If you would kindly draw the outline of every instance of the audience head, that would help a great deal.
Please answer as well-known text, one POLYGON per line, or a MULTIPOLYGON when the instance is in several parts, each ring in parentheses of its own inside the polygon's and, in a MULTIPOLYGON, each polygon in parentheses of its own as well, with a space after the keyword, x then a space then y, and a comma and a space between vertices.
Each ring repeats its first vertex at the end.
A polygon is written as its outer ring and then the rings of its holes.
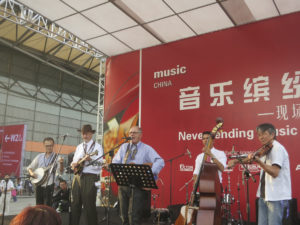
POLYGON ((67 190, 68 186, 66 181, 65 180, 61 180, 59 183, 59 186, 61 190, 67 190))
POLYGON ((10 223, 10 225, 56 225, 60 225, 62 224, 61 219, 58 213, 52 208, 48 206, 44 205, 38 205, 36 206, 28 207, 24 209, 15 217, 13 219, 10 223))

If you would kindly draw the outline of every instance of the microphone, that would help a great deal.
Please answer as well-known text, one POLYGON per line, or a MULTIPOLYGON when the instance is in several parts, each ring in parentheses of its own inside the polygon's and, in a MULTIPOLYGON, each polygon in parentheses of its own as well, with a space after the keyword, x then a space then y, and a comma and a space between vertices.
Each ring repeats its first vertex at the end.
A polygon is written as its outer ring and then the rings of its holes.
POLYGON ((123 137, 120 139, 131 140, 132 140, 132 137, 123 137))
POLYGON ((193 158, 192 157, 191 153, 188 148, 186 148, 186 155, 190 156, 189 157, 189 158, 193 158))
POLYGON ((239 155, 234 155, 228 157, 231 159, 241 159, 249 157, 248 156, 248 154, 243 154, 239 155))
POLYGON ((60 137, 65 138, 69 136, 69 135, 67 132, 66 134, 57 136, 57 138, 62 138, 60 137))

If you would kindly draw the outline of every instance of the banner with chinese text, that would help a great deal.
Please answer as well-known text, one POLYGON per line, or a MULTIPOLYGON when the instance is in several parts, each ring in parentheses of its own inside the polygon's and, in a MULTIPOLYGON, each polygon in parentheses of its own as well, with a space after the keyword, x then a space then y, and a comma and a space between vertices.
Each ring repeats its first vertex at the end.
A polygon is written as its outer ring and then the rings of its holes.
MULTIPOLYGON (((215 147, 224 151, 229 156, 233 150, 242 154, 252 152, 261 147, 256 135, 255 129, 258 124, 268 122, 274 124, 277 129, 277 139, 287 148, 290 158, 293 197, 300 199, 300 154, 297 149, 300 128, 300 34, 300 12, 208 34, 142 50, 141 55, 143 64, 139 65, 139 51, 110 58, 107 64, 105 99, 105 126, 104 148, 108 150, 119 142, 121 137, 127 134, 129 127, 138 123, 138 112, 143 134, 143 141, 153 147, 166 160, 166 166, 161 172, 157 181, 159 189, 153 191, 156 207, 166 207, 170 204, 182 204, 186 202, 186 194, 190 194, 192 187, 191 179, 196 157, 202 150, 202 132, 214 128, 216 117, 222 117, 224 121, 223 131, 216 136, 215 147), (138 77, 139 69, 141 69, 140 87, 138 77), (142 93, 138 97, 138 87, 142 93), (141 102, 139 113, 139 98, 141 102), (188 151, 192 154, 190 159, 188 151), (188 189, 184 187, 189 183, 188 189)), ((246 221, 246 181, 240 165, 231 170, 223 172, 223 189, 232 193, 232 215, 237 218, 236 212, 238 193, 238 183, 241 187, 240 194, 241 210, 246 221)), ((248 180, 249 184, 251 221, 255 221, 255 198, 259 180, 259 168, 255 163, 248 166, 256 181, 248 180)))
MULTIPOLYGON (((230 155, 234 147, 235 152, 244 153, 253 152, 261 147, 257 139, 255 130, 257 125, 268 122, 274 124, 277 129, 277 138, 286 148, 290 156, 293 196, 300 199, 300 174, 296 167, 300 164, 300 154, 298 150, 300 127, 300 31, 300 13, 289 15, 242 26, 143 50, 142 56, 141 109, 141 123, 144 133, 143 140, 153 146, 163 157, 167 162, 160 176, 164 184, 160 197, 163 205, 184 203, 186 199, 185 189, 181 189, 191 178, 196 156, 201 153, 203 145, 201 140, 203 131, 210 130, 216 125, 216 117, 222 117, 224 121, 223 132, 216 137, 215 147, 230 155), (192 154, 192 160, 186 154, 179 158, 188 149, 192 154)), ((223 187, 237 199, 237 183, 243 184, 242 167, 237 166, 232 172, 226 170, 223 174, 223 187), (228 173, 232 181, 229 186, 228 173)), ((255 221, 255 196, 260 176, 255 176, 256 182, 249 180, 251 211, 251 220, 255 221)), ((242 211, 246 220, 245 203, 245 185, 242 185, 240 196, 242 211)), ((256 175, 259 169, 255 163, 248 167, 252 173, 256 175)), ((193 187, 190 184, 188 194, 193 187)), ((234 210, 237 204, 232 204, 234 210)))
POLYGON ((14 176, 20 176, 20 172, 22 171, 23 161, 23 157, 26 139, 26 125, 11 125, 9 126, 0 126, 0 168, 1 173, 0 177, 4 177, 6 174, 14 176))

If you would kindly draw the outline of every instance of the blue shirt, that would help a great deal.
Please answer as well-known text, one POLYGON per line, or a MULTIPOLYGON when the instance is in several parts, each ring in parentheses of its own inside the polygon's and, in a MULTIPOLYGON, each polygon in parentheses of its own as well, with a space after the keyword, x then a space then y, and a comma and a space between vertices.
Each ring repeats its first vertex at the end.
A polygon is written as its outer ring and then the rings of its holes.
MULTIPOLYGON (((152 171, 154 175, 158 175, 162 168, 164 167, 165 163, 164 161, 156 151, 150 146, 140 141, 137 145, 137 152, 133 160, 130 154, 127 161, 128 164, 131 163, 139 164, 152 163, 152 171)), ((129 144, 130 146, 132 144, 130 143, 126 143, 121 146, 119 150, 115 156, 112 161, 112 163, 116 163, 123 164, 126 153, 129 144)))

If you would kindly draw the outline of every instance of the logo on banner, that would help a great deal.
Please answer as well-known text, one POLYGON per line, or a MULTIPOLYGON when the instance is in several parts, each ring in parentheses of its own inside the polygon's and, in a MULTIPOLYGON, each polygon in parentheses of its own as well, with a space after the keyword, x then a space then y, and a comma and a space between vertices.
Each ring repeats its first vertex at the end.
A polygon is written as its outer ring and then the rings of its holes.
POLYGON ((180 164, 180 171, 185 172, 189 172, 193 171, 193 166, 188 165, 180 164))
MULTIPOLYGON (((245 165, 250 172, 259 172, 260 171, 260 167, 256 164, 248 164, 246 165, 245 165)), ((239 171, 244 171, 244 167, 241 165, 239 165, 239 171)))
POLYGON ((299 163, 296 167, 296 171, 300 170, 300 165, 299 163))
MULTIPOLYGON (((186 74, 186 68, 187 67, 178 65, 174 68, 168 69, 154 72, 154 79, 163 78, 169 78, 176 75, 181 75, 186 74)), ((170 80, 162 80, 164 81, 156 82, 153 85, 154 88, 161 88, 165 87, 172 86, 172 81, 170 80)))
POLYGON ((169 69, 159 71, 155 72, 154 73, 154 79, 160 78, 173 76, 178 75, 185 74, 186 72, 186 67, 184 66, 177 65, 177 67, 169 69))
POLYGON ((5 142, 10 142, 8 141, 13 142, 19 142, 23 141, 22 135, 20 134, 13 134, 9 135, 5 135, 5 142))

